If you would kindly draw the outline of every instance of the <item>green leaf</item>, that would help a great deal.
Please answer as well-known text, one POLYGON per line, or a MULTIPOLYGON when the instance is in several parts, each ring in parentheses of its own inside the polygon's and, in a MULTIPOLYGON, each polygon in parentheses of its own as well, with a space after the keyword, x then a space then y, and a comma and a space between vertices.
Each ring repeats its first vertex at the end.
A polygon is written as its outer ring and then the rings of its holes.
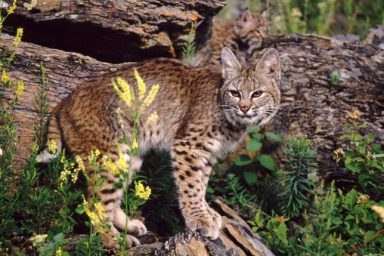
POLYGON ((278 134, 270 132, 266 132, 266 134, 265 134, 268 140, 273 141, 271 142, 281 143, 282 139, 282 137, 278 134))
POLYGON ((273 171, 277 168, 276 167, 275 163, 273 159, 270 155, 266 155, 264 154, 257 157, 257 158, 261 165, 267 169, 273 171))
POLYGON ((255 172, 245 171, 244 170, 243 175, 245 180, 247 184, 251 186, 256 184, 257 182, 257 176, 255 172))
POLYGON ((357 167, 351 164, 345 164, 346 168, 353 172, 354 173, 359 173, 360 171, 361 170, 357 167))
POLYGON ((253 126, 248 129, 248 133, 250 134, 251 133, 258 133, 260 130, 261 129, 260 126, 256 125, 254 126, 253 126))
POLYGON ((248 140, 246 144, 246 148, 248 152, 256 152, 260 150, 262 146, 262 142, 261 144, 259 141, 252 139, 250 140, 248 140))
POLYGON ((282 241, 284 245, 286 245, 288 244, 287 235, 287 231, 288 229, 285 223, 280 223, 278 227, 274 230, 277 237, 282 241))
POLYGON ((253 162, 253 159, 251 159, 246 155, 241 155, 237 157, 235 161, 235 165, 240 166, 244 166, 249 164, 253 162))
POLYGON ((85 211, 84 206, 85 205, 82 204, 78 205, 78 206, 75 211, 79 214, 83 214, 85 211))
POLYGON ((255 134, 251 134, 250 136, 252 140, 255 140, 261 143, 262 142, 263 136, 259 133, 253 133, 255 134))
POLYGON ((374 237, 376 233, 376 232, 371 230, 371 231, 366 232, 364 236, 364 244, 366 244, 371 241, 374 237))

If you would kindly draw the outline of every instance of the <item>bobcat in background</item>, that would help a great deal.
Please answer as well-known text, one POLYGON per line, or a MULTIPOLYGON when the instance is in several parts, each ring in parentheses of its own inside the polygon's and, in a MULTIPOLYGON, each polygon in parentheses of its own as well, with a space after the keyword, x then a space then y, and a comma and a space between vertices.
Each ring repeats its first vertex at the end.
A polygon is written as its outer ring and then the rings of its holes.
POLYGON ((207 45, 198 51, 192 61, 192 66, 203 66, 208 64, 221 65, 221 52, 224 47, 229 47, 235 54, 239 58, 241 62, 245 63, 249 61, 254 61, 255 56, 263 41, 267 34, 267 29, 268 11, 266 10, 259 14, 253 14, 250 10, 246 9, 239 14, 235 21, 228 21, 218 17, 214 17, 212 21, 212 34, 210 39, 208 40, 207 45))
MULTIPOLYGON (((113 74, 124 79, 137 90, 133 68, 137 70, 149 87, 159 83, 160 88, 152 104, 145 110, 139 123, 140 134, 138 138, 139 155, 130 160, 129 148, 119 142, 121 137, 131 137, 131 122, 128 108, 116 93, 111 82, 112 75, 96 81, 91 81, 83 84, 55 108, 50 120, 47 139, 54 140, 61 150, 64 146, 72 155, 86 158, 92 150, 99 150, 104 155, 116 161, 119 156, 119 146, 135 171, 139 170, 144 156, 152 148, 160 148, 170 150, 181 211, 187 227, 193 231, 199 231, 203 236, 213 239, 218 238, 221 225, 221 216, 212 209, 204 199, 211 169, 217 159, 236 146, 251 125, 267 123, 275 114, 280 104, 279 80, 280 76, 280 58, 276 49, 269 49, 257 64, 243 66, 229 48, 223 47, 221 54, 221 66, 212 66, 201 68, 192 68, 177 60, 162 58, 150 60, 134 64, 132 68, 113 74), (157 121, 150 123, 144 122, 155 109, 158 114, 157 121), (122 108, 120 119, 116 115, 116 108, 122 108)), ((114 248, 119 246, 119 229, 127 230, 129 234, 126 239, 130 247, 139 244, 137 237, 147 233, 145 225, 139 220, 129 219, 120 207, 124 189, 113 186, 119 179, 113 173, 103 170, 101 174, 104 178, 104 184, 95 188, 90 183, 88 188, 89 198, 94 193, 98 196, 107 215, 109 230, 101 235, 105 247, 114 248)), ((37 157, 38 162, 48 162, 57 156, 59 152, 53 155, 46 148, 37 157)), ((94 174, 84 160, 88 177, 94 174)))

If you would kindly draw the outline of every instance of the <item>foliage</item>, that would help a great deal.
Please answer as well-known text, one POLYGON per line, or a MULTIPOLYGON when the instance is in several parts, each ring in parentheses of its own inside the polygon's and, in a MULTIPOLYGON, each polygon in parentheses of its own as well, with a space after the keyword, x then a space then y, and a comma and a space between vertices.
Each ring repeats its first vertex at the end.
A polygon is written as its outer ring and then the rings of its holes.
POLYGON ((283 172, 280 180, 281 190, 279 194, 280 200, 280 208, 283 215, 290 218, 299 216, 303 210, 309 206, 310 195, 312 184, 308 177, 316 166, 315 156, 316 158, 316 152, 311 149, 310 141, 304 137, 294 137, 289 139, 287 145, 283 150, 284 155, 283 164, 283 172))
POLYGON ((192 64, 193 57, 195 56, 196 52, 195 36, 196 32, 196 24, 194 21, 192 24, 186 40, 184 43, 182 52, 182 56, 183 60, 190 64, 192 64))
MULTIPOLYGON (((216 170, 210 179, 210 184, 208 188, 208 197, 220 196, 224 198, 226 202, 242 214, 246 219, 254 215, 256 210, 256 205, 260 205, 267 210, 271 210, 278 202, 277 192, 278 188, 278 178, 279 174, 273 156, 268 152, 281 143, 282 139, 278 134, 271 132, 263 132, 259 126, 253 126, 248 131, 248 136, 245 143, 245 149, 235 158, 231 167, 231 173, 226 174, 216 170)), ((221 169, 221 163, 219 162, 216 169, 221 169)))
MULTIPOLYGON (((373 0, 369 1, 363 0, 315 0, 311 1, 307 0, 302 1, 294 0, 248 0, 248 5, 251 10, 258 12, 268 6, 270 23, 270 32, 287 34, 296 33, 315 33, 323 35, 346 34, 358 34, 361 38, 365 36, 369 28, 382 24, 384 21, 384 6, 381 0, 373 0)), ((231 17, 229 7, 223 11, 221 15, 225 17, 231 17)))
POLYGON ((364 195, 352 190, 345 194, 341 190, 337 190, 333 184, 327 189, 322 182, 315 190, 313 203, 309 209, 303 212, 301 222, 294 222, 282 216, 274 215, 270 216, 261 211, 257 212, 252 222, 253 226, 253 230, 258 232, 261 236, 265 238, 269 247, 278 255, 351 255, 356 252, 359 255, 375 254, 383 251, 384 248, 383 225, 378 216, 371 208, 375 204, 384 205, 384 200, 379 203, 371 201, 364 195))
POLYGON ((384 152, 381 145, 375 142, 375 137, 371 134, 363 135, 353 128, 352 128, 342 137, 348 144, 340 153, 339 157, 346 169, 355 175, 358 184, 363 192, 371 196, 377 200, 384 198, 384 188, 382 185, 384 182, 384 152))
MULTIPOLYGON (((247 150, 246 154, 242 154, 237 157, 235 161, 235 165, 240 167, 248 165, 254 162, 258 162, 261 166, 268 170, 272 172, 276 171, 276 165, 271 155, 265 154, 260 154, 263 144, 267 140, 276 143, 281 143, 281 137, 276 134, 271 132, 267 132, 264 134, 260 133, 260 126, 253 126, 248 130, 249 140, 246 141, 246 150, 247 150)), ((246 182, 251 185, 256 183, 255 177, 248 174, 248 178, 245 178, 246 182)))
POLYGON ((340 80, 340 75, 337 71, 333 71, 330 76, 330 79, 331 85, 336 86, 337 86, 340 80))
POLYGON ((38 117, 35 124, 35 131, 37 143, 37 144, 41 149, 43 146, 45 133, 46 135, 46 123, 48 114, 49 106, 48 92, 49 86, 49 81, 47 80, 45 67, 42 62, 40 65, 41 73, 41 82, 39 85, 39 90, 35 98, 35 109, 38 113, 38 117))

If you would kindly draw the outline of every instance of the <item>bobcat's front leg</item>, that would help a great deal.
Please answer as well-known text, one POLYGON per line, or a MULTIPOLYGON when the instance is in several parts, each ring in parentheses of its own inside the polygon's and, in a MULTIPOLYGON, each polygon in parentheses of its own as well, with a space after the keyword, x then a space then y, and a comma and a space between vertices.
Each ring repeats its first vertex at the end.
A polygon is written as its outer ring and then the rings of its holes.
POLYGON ((219 235, 219 231, 221 227, 221 216, 209 207, 205 199, 205 195, 211 168, 210 160, 211 154, 210 152, 198 147, 199 143, 192 145, 184 140, 179 140, 174 143, 172 151, 173 168, 179 195, 179 201, 181 210, 187 227, 193 231, 199 231, 202 235, 211 239, 216 239, 219 235))

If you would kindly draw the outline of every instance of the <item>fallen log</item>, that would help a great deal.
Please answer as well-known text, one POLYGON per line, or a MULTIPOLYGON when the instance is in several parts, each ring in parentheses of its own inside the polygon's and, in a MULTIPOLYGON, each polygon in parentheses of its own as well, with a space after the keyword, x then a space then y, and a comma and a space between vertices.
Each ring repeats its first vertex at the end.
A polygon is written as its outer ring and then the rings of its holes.
MULTIPOLYGON (((18 6, 14 14, 8 17, 5 28, 9 33, 22 26, 26 32, 22 40, 51 48, 61 49, 67 51, 81 53, 99 60, 114 63, 138 61, 155 57, 173 57, 180 56, 185 40, 194 21, 199 24, 197 34, 202 36, 209 27, 210 20, 225 4, 224 0, 213 1, 197 0, 183 0, 179 1, 165 0, 130 1, 116 0, 111 1, 93 0, 75 1, 53 0, 39 0, 33 1, 23 0, 17 2, 18 6)), ((198 44, 203 43, 206 37, 200 37, 198 44)))

